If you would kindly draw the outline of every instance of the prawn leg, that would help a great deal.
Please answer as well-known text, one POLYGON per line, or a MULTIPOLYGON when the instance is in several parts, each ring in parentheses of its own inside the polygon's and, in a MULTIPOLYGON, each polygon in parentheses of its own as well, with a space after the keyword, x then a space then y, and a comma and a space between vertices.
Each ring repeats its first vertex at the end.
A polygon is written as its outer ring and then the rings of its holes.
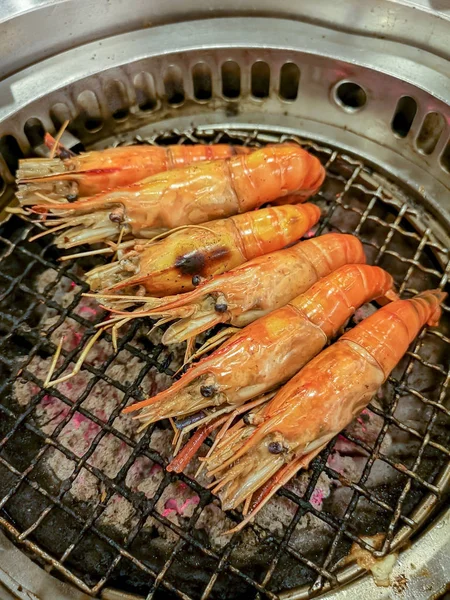
POLYGON ((256 515, 268 502, 276 493, 280 489, 294 477, 299 470, 303 469, 307 469, 312 460, 327 446, 328 441, 312 452, 308 454, 296 459, 291 463, 287 464, 277 473, 256 493, 249 497, 251 502, 249 509, 244 514, 245 518, 235 527, 225 532, 230 535, 243 529, 247 523, 253 520, 256 515))

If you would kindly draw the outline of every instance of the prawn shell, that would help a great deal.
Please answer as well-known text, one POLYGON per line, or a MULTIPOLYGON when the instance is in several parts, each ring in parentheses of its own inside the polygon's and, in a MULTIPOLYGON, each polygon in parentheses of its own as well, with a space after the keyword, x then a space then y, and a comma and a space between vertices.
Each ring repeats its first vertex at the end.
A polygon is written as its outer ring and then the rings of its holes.
POLYGON ((177 343, 199 333, 220 322, 242 327, 286 304, 291 300, 308 289, 321 278, 347 263, 364 263, 366 259, 361 242, 354 236, 343 234, 327 234, 322 236, 303 241, 292 247, 254 259, 243 265, 203 283, 195 290, 179 297, 170 299, 168 302, 148 311, 149 316, 154 314, 175 319, 179 316, 183 319, 168 328, 163 337, 163 343, 177 343), (220 315, 208 308, 208 298, 218 292, 226 298, 228 308, 227 312, 220 315))
POLYGON ((438 323, 442 312, 441 305, 447 294, 439 290, 429 290, 407 300, 401 300, 386 306, 364 320, 362 324, 347 332, 341 339, 358 345, 366 349, 382 368, 386 378, 401 359, 420 330, 427 322, 431 327, 438 323))

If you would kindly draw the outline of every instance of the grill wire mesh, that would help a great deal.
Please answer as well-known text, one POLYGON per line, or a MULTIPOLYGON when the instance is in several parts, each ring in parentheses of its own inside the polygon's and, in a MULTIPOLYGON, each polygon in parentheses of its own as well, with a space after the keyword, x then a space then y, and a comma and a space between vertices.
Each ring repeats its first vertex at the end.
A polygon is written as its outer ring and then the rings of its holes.
MULTIPOLYGON (((353 542, 377 556, 383 556, 413 534, 441 500, 450 465, 448 388, 450 347, 448 299, 439 330, 424 330, 369 409, 379 419, 380 427, 370 444, 347 429, 342 438, 364 457, 364 465, 357 478, 350 479, 330 466, 336 439, 312 462, 302 494, 289 486, 278 493, 291 506, 291 517, 279 531, 267 531, 256 521, 217 550, 196 526, 203 511, 213 500, 211 493, 191 477, 163 472, 155 493, 150 498, 129 486, 126 474, 138 458, 145 458, 164 469, 168 458, 150 444, 155 431, 170 427, 165 423, 152 426, 140 437, 131 437, 116 424, 123 406, 146 396, 140 384, 153 370, 173 376, 177 359, 159 343, 153 344, 142 334, 142 323, 134 323, 119 337, 117 353, 111 350, 103 364, 87 364, 82 368, 88 383, 74 402, 57 388, 50 393, 66 407, 50 434, 37 417, 37 410, 49 393, 31 366, 33 361, 48 361, 56 349, 53 333, 70 318, 82 332, 72 350, 62 352, 64 359, 56 374, 62 373, 75 359, 106 313, 100 312, 92 320, 77 310, 83 292, 88 291, 74 261, 58 262, 58 254, 47 237, 32 243, 26 241, 38 226, 13 218, 0 229, 0 354, 1 384, 0 524, 24 550, 53 574, 69 580, 94 597, 112 586, 150 598, 276 598, 281 591, 302 585, 302 597, 339 584, 342 563, 353 542), (199 498, 191 515, 175 522, 157 508, 158 501, 173 482, 180 482, 199 498), (90 459, 109 435, 128 448, 127 458, 112 477, 90 459), (76 454, 61 441, 61 434, 76 414, 93 425, 96 434, 89 446, 76 454), (319 551, 290 543, 297 528, 307 514, 326 526, 328 533, 319 551), (121 393, 121 400, 105 419, 84 406, 92 390, 100 381, 121 393), (121 533, 103 524, 102 516, 117 496, 127 501, 133 510, 132 525, 121 533), (321 474, 328 476, 333 487, 346 491, 341 511, 325 503, 319 507, 312 501, 321 474), (112 377, 107 370, 124 350, 143 366, 132 382, 112 377), (84 473, 96 478, 99 494, 89 501, 75 501, 71 493, 75 481, 84 473), (60 452, 72 467, 63 481, 50 476, 44 465, 50 453, 60 452), (396 474, 396 485, 367 485, 371 472, 379 462, 396 474), (414 399, 423 408, 419 424, 396 413, 404 398, 414 399), (390 455, 382 443, 396 432, 410 450, 403 455, 390 455), (167 533, 165 550, 158 553, 158 533, 146 533, 145 524, 149 518, 167 533), (18 383, 35 386, 26 403, 18 404, 14 387, 18 383), (56 292, 64 280, 75 290, 67 304, 56 292), (55 277, 41 289, 37 284, 37 275, 49 269, 55 277), (40 322, 43 309, 51 311, 54 320, 44 331, 40 322), (251 538, 251 558, 242 559, 251 538), (372 515, 370 523, 361 516, 365 512, 372 515), (375 545, 373 534, 382 534, 375 545)), ((369 262, 389 269, 404 298, 426 288, 446 287, 450 264, 448 248, 434 236, 432 220, 414 200, 392 187, 359 160, 311 142, 301 142, 326 164, 327 180, 315 200, 325 211, 317 232, 338 231, 357 234, 364 243, 369 262)), ((256 145, 275 139, 260 132, 191 132, 157 134, 146 143, 206 143, 226 141, 256 145)), ((229 512, 227 518, 237 523, 240 513, 229 512)))

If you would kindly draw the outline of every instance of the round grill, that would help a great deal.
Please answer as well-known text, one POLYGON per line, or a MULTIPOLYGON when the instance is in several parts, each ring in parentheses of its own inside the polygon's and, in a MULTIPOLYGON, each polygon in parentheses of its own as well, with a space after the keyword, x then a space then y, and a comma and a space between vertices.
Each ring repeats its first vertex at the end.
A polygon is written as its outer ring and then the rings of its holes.
MULTIPOLYGON (((439 329, 424 330, 366 412, 313 461, 311 468, 288 485, 244 531, 229 537, 222 533, 241 518, 238 512, 223 513, 201 478, 194 479, 195 466, 181 475, 166 473, 172 429, 165 421, 140 434, 131 419, 120 414, 123 407, 167 385, 181 363, 183 348, 165 348, 147 319, 122 330, 115 353, 107 333, 72 382, 45 390, 45 378, 59 340, 65 338, 55 377, 71 369, 105 313, 84 298, 83 272, 93 265, 93 258, 62 262, 49 238, 27 241, 39 228, 13 217, 0 227, 0 347, 1 389, 0 522, 14 542, 49 572, 94 596, 136 598, 306 598, 341 586, 365 571, 351 560, 359 547, 377 559, 401 548, 442 504, 450 476, 449 407, 450 310, 447 299, 439 329)), ((97 148, 120 143, 239 143, 254 146, 295 139, 320 158, 327 170, 326 182, 314 200, 324 211, 316 235, 333 231, 356 234, 364 244, 368 261, 391 272, 403 298, 428 288, 448 289, 449 255, 448 192, 448 146, 443 118, 447 108, 442 99, 397 78, 322 55, 308 56, 300 47, 272 48, 221 46, 223 37, 238 37, 240 28, 226 20, 211 47, 138 56, 132 40, 120 35, 123 55, 108 66, 103 62, 112 45, 108 39, 99 51, 102 72, 80 74, 75 49, 38 74, 30 72, 23 78, 29 85, 36 76, 45 95, 30 96, 28 88, 19 88, 16 113, 5 108, 0 143, 3 183, 11 182, 18 156, 29 153, 43 129, 53 130, 66 118, 71 118, 70 132, 97 148), (57 81, 69 63, 71 76, 57 81), (383 83, 383 102, 377 88, 383 83)), ((2 200, 9 204, 13 188, 4 185, 2 200)), ((208 28, 198 25, 200 38, 208 28)), ((272 42, 267 25, 267 46, 272 42)))

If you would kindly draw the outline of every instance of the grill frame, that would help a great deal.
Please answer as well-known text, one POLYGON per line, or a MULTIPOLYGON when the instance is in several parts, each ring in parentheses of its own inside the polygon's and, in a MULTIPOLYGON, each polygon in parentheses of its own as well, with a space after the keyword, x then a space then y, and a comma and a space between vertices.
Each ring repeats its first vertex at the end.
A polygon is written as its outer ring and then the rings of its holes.
MULTIPOLYGON (((363 163, 357 159, 344 155, 345 162, 353 168, 353 175, 350 176, 342 192, 333 205, 333 212, 339 206, 346 206, 345 203, 346 194, 361 176, 367 185, 372 185, 372 194, 375 202, 382 197, 389 204, 391 204, 397 208, 400 217, 390 224, 390 230, 393 236, 395 230, 398 230, 399 224, 402 216, 409 213, 416 227, 421 227, 423 232, 424 231, 420 215, 415 214, 415 207, 405 204, 403 199, 399 199, 389 191, 384 191, 379 181, 373 177, 364 167, 363 163)), ((39 526, 40 520, 38 519, 37 524, 30 527, 25 531, 14 530, 14 526, 6 519, 0 516, 0 524, 20 543, 24 545, 27 549, 38 553, 57 570, 74 582, 86 593, 95 594, 99 592, 107 580, 106 575, 97 585, 90 587, 86 586, 83 582, 74 578, 73 574, 47 554, 43 554, 34 543, 27 539, 28 535, 32 534, 34 529, 39 526)), ((287 543, 289 532, 292 533, 295 526, 298 521, 307 511, 322 519, 320 512, 312 510, 309 502, 311 495, 314 490, 318 478, 323 469, 334 477, 336 477, 336 473, 333 474, 332 470, 325 466, 326 460, 332 450, 334 443, 332 442, 328 447, 327 451, 321 454, 321 458, 314 462, 315 466, 305 497, 301 499, 291 492, 287 490, 282 490, 281 494, 293 501, 298 505, 298 512, 291 525, 287 530, 283 539, 282 544, 287 543)), ((349 581, 362 573, 362 569, 355 566, 351 566, 341 572, 336 577, 332 571, 315 567, 318 577, 316 585, 322 584, 324 592, 327 588, 326 582, 343 583, 349 581), (326 580, 324 585, 322 578, 326 580)), ((23 478, 28 476, 33 468, 40 460, 44 452, 50 447, 56 447, 73 460, 75 459, 74 454, 54 439, 61 430, 65 422, 68 422, 70 414, 57 428, 50 437, 49 445, 44 446, 44 450, 36 455, 36 458, 25 471, 21 475, 18 471, 16 475, 23 478)), ((83 466, 94 473, 97 477, 101 477, 101 479, 108 490, 118 489, 122 495, 126 496, 124 488, 112 483, 97 469, 88 465, 87 461, 100 440, 95 439, 97 443, 93 444, 90 451, 81 459, 77 459, 78 467, 81 468, 83 466)), ((389 551, 393 551, 399 548, 406 540, 408 536, 408 525, 413 525, 416 518, 415 514, 411 517, 401 517, 404 524, 403 528, 398 532, 390 545, 389 551)), ((426 516, 437 501, 437 497, 428 496, 427 498, 417 510, 420 520, 413 528, 417 531, 423 523, 426 516)), ((222 557, 218 556, 214 557, 219 560, 218 564, 219 571, 211 576, 211 587, 213 586, 216 579, 222 568, 231 569, 234 575, 236 572, 236 568, 227 564, 227 559, 233 548, 233 542, 222 557)), ((335 549, 340 537, 344 535, 356 542, 357 537, 352 536, 351 532, 345 530, 346 516, 337 527, 338 533, 337 542, 331 548, 332 553, 335 549)), ((205 139, 211 140, 211 136, 204 132, 200 132, 196 135, 195 131, 191 131, 184 137, 184 141, 190 141, 194 140, 205 141, 205 139)), ((110 424, 106 426, 98 419, 94 419, 100 425, 104 433, 109 433, 114 432, 114 435, 118 436, 117 430, 112 427, 112 423, 119 410, 118 408, 109 419, 110 424)), ((390 423, 394 423, 404 428, 406 427, 392 416, 386 423, 376 442, 376 446, 379 450, 383 438, 390 423)), ((121 339, 119 345, 119 351, 124 348, 132 349, 128 342, 133 336, 138 324, 136 324, 134 328, 121 339)), ((142 450, 144 444, 148 439, 148 435, 137 442, 136 447, 147 456, 153 460, 158 459, 154 452, 142 450)), ((32 402, 30 406, 18 420, 21 421, 29 415, 45 393, 44 389, 32 402)), ((195 540, 189 539, 189 532, 194 523, 189 526, 187 533, 178 531, 178 534, 182 533, 179 543, 175 547, 174 552, 180 551, 183 546, 182 540, 186 539, 195 544, 195 540)), ((292 590, 281 594, 282 598, 305 598, 305 590, 300 590, 296 593, 292 590)), ((196 516, 195 512, 191 521, 195 521, 206 502, 204 494, 201 490, 201 486, 194 487, 195 491, 198 492, 202 500, 199 505, 199 510, 196 516)), ((76 515, 61 504, 61 498, 57 498, 52 501, 66 511, 68 515, 79 520, 80 524, 86 520, 81 517, 76 515)), ((329 169, 333 162, 341 158, 341 155, 336 151, 328 148, 329 158, 326 162, 329 169)), ((410 361, 420 359, 418 352, 424 333, 418 339, 410 356, 410 361)), ((119 551, 120 557, 129 558, 126 548, 119 548, 117 544, 114 540, 110 539, 106 541, 119 551)), ((156 135, 149 141, 152 143, 170 140, 171 134, 167 133, 156 135)), ((276 596, 266 592, 260 583, 252 581, 252 585, 261 592, 262 596, 275 599, 276 596)), ((240 140, 248 138, 248 133, 244 132, 232 131, 227 133, 232 139, 236 138, 240 140)), ((76 410, 83 413, 83 409, 80 406, 86 396, 86 392, 78 400, 75 405, 70 404, 72 413, 76 410)), ((442 487, 444 487, 446 481, 450 480, 450 461, 441 476, 442 487)), ((370 213, 373 203, 369 202, 369 209, 365 211, 360 212, 361 226, 368 217, 370 220, 370 213)), ((92 528, 92 522, 99 516, 98 505, 87 521, 86 527, 92 528)), ((167 585, 168 591, 173 591, 171 584, 166 582, 160 574, 153 573, 152 576, 156 578, 156 581, 160 580, 162 585, 167 585)), ((60 373, 77 353, 78 349, 67 354, 65 362, 59 370, 60 373)), ((25 422, 25 426, 43 438, 47 437, 43 432, 39 433, 34 425, 25 422)), ((98 368, 87 366, 87 370, 91 371, 95 375, 102 377, 106 376, 98 368)), ((92 331, 90 322, 83 322, 88 328, 81 343, 82 345, 92 331)), ((312 143, 306 145, 320 154, 324 149, 319 145, 312 143)), ((163 575, 169 569, 174 559, 175 555, 170 557, 162 571, 163 575)), ((263 133, 261 137, 263 142, 272 141, 276 141, 269 133, 263 133)), ((407 262, 411 263, 411 270, 414 266, 423 268, 417 261, 417 257, 412 260, 407 258, 407 262)), ((131 464, 135 457, 133 451, 133 454, 121 470, 125 472, 131 464)), ((359 440, 351 436, 347 436, 349 440, 361 447, 365 445, 359 440)), ((349 486, 355 489, 359 488, 359 492, 363 495, 367 495, 367 490, 364 490, 363 486, 355 486, 352 484, 349 486)), ((328 214, 328 216, 323 220, 318 233, 325 227, 332 214, 328 214)), ((439 490, 435 487, 425 483, 425 485, 429 491, 440 494, 439 490)), ((401 291, 413 292, 416 290, 407 290, 406 285, 408 278, 407 276, 403 283, 401 291)), ((388 235, 386 244, 380 254, 380 259, 386 251, 390 240, 388 235)), ((19 283, 23 292, 30 293, 30 291, 26 285, 19 283)), ((67 274, 69 266, 60 269, 60 278, 65 273, 67 274)), ((305 557, 301 557, 300 561, 310 567, 312 566, 305 557)), ((9 435, 2 440, 2 447, 13 434, 12 430, 9 435)), ((389 549, 385 547, 379 552, 373 554, 381 556, 389 549)), ((65 494, 70 489, 66 486, 61 486, 61 493, 65 494)), ((83 289, 87 288, 76 276, 74 279, 77 284, 81 284, 83 289)), ((203 547, 202 552, 212 556, 215 554, 203 547)), ((431 237, 431 245, 435 248, 439 247, 439 242, 434 242, 431 237)), ((11 470, 11 465, 6 465, 4 458, 0 457, 2 464, 11 470)), ((443 254, 447 256, 447 272, 450 267, 450 262, 447 252, 443 254)), ((372 412, 384 413, 375 407, 371 406, 372 412)), ((419 241, 418 252, 419 258, 423 245, 419 241)), ((181 477, 192 486, 192 480, 183 476, 181 477)), ((389 459, 386 461, 397 469, 399 465, 394 465, 393 461, 389 459)), ((154 507, 158 498, 158 494, 150 504, 154 507)), ((45 519, 48 513, 45 509, 40 518, 45 519)), ((2 237, 0 241, 5 244, 12 243, 2 237)), ((56 393, 51 394, 64 400, 64 396, 56 393)), ((40 489, 40 492, 49 497, 48 491, 40 489)), ((104 538, 104 533, 97 530, 96 534, 104 538)), ((370 546, 366 543, 362 542, 363 547, 369 550, 370 546)), ((425 232, 427 236, 431 235, 429 228, 425 228, 425 232)), ((2 507, 10 496, 9 495, 2 500, 2 507)), ((355 211, 355 207, 348 206, 346 210, 355 211)), ((55 265, 50 262, 46 265, 55 269, 55 265)), ((80 540, 77 540, 73 545, 68 547, 73 549, 80 540)), ((280 544, 280 553, 287 548, 280 544)), ((30 485, 35 487, 40 485, 32 481, 30 485)), ((133 394, 134 384, 132 389, 127 391, 128 394, 133 394)), ((93 414, 86 412, 90 419, 93 419, 93 414)), ((46 300, 50 307, 55 305, 50 301, 46 300)), ((175 526, 171 526, 166 522, 165 524, 171 528, 177 530, 175 526)), ((159 463, 163 465, 164 461, 159 456, 159 463)), ((19 244, 25 237, 23 234, 19 239, 19 244)), ((21 282, 26 273, 18 277, 21 282)), ((405 495, 409 488, 410 480, 405 490, 405 495)), ((372 497, 372 500, 379 503, 379 499, 372 497)), ((69 312, 70 308, 69 306, 62 314, 69 312)), ((149 513, 144 513, 140 520, 142 523, 142 519, 149 513)), ((444 450, 449 457, 450 455, 450 450, 444 450)), ((409 235, 415 236, 419 239, 418 234, 414 234, 409 233, 409 235)), ((395 401, 390 411, 395 410, 395 401)), ((277 563, 272 564, 272 573, 277 563)), ((122 407, 126 401, 126 396, 124 401, 120 402, 122 407)), ((5 413, 5 407, 0 407, 3 413, 5 413)), ((365 448, 373 454, 373 451, 368 447, 365 448)), ((81 539, 84 532, 83 528, 79 539, 81 539)), ((108 499, 113 492, 108 491, 108 499)), ((357 506, 354 501, 352 511, 357 506)), ((246 574, 239 574, 246 579, 246 574)), ((130 439, 126 439, 126 443, 130 443, 130 439)), ((348 521, 351 513, 348 513, 347 520, 348 521)), ((432 440, 431 445, 437 445, 432 440)), ((144 564, 142 568, 149 569, 144 564)), ((53 327, 54 330, 58 325, 57 323, 53 327)), ((448 305, 445 312, 449 312, 448 305)), ((19 368, 26 368, 26 364, 19 368)), ((45 253, 46 244, 42 253, 45 253)), ((182 595, 178 597, 191 597, 182 595)), ((139 395, 134 397, 139 400, 139 395)), ((152 511, 152 516, 157 516, 152 511)), ((256 139, 253 137, 253 141, 259 141, 256 139)), ((47 343, 41 341, 41 345, 47 343)), ((111 362, 115 355, 111 356, 111 362)), ((70 478, 73 480, 76 474, 70 478)), ((150 569, 147 573, 152 574, 150 569)), ((164 520, 160 515, 158 518, 164 520)), ((77 318, 83 321, 82 317, 77 318)), ((376 221, 379 217, 374 217, 376 221)), ((42 257, 38 262, 42 262, 42 257)), ((53 349, 57 348, 53 344, 53 349)), ((372 456, 374 461, 376 456, 372 456)), ((104 511, 106 506, 102 506, 104 511)), ((13 244, 10 249, 13 250, 13 244)), ((112 567, 116 566, 114 562, 112 567)), ((358 233, 359 225, 356 232, 358 233)), ((58 372, 54 374, 58 376, 58 372)), ((92 388, 92 384, 88 387, 92 388)), ((368 494, 370 498, 370 490, 368 494)), ((57 284, 52 284, 52 287, 57 284)), ((73 318, 73 313, 70 313, 73 318)), ((298 552, 297 559, 299 559, 298 552)), ((270 573, 271 569, 267 572, 270 573)))

